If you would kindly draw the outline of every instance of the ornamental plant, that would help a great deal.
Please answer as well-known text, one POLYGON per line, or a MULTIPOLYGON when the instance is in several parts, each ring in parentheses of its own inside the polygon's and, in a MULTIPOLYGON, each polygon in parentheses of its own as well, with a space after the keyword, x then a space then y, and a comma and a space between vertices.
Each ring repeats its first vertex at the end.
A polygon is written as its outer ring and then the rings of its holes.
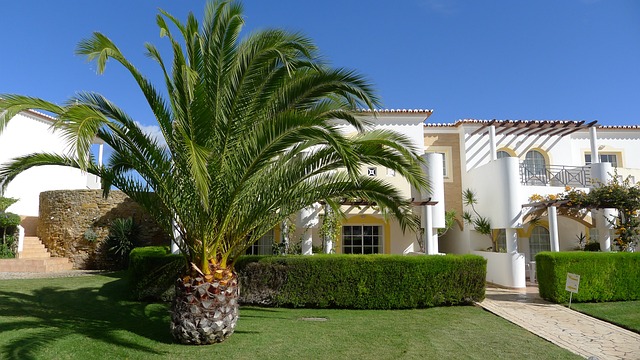
POLYGON ((576 214, 592 209, 612 208, 617 210, 617 215, 613 220, 609 220, 613 226, 615 233, 615 243, 622 251, 632 251, 637 247, 640 236, 640 184, 632 185, 630 177, 622 180, 614 173, 611 179, 606 183, 596 183, 589 193, 576 188, 566 187, 564 192, 559 194, 542 196, 535 194, 528 200, 533 202, 558 200, 566 202, 561 209, 566 214, 576 214))

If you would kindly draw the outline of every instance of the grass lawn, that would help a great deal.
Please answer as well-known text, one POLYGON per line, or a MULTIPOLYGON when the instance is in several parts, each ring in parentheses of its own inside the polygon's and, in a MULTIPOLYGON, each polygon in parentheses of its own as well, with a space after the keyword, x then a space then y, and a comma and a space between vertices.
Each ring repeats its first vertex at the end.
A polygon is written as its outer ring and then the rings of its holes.
POLYGON ((0 359, 171 359, 195 357, 233 359, 392 359, 403 358, 426 359, 579 359, 579 357, 477 307, 448 307, 414 310, 387 311, 286 309, 242 307, 236 332, 224 343, 208 346, 185 346, 173 343, 168 331, 169 318, 166 304, 148 304, 126 300, 126 282, 117 274, 69 278, 0 281, 0 359), (302 318, 326 318, 326 321, 310 321, 302 318))
POLYGON ((571 308, 586 314, 617 325, 638 333, 640 333, 640 301, 628 301, 624 302, 614 302, 592 303, 572 303, 571 308))

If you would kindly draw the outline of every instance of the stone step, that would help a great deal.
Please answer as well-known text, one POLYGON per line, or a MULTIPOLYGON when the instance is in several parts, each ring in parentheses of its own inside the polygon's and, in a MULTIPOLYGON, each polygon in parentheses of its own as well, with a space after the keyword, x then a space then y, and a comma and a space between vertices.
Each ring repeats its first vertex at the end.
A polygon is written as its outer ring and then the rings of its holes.
POLYGON ((37 250, 39 249, 46 250, 43 243, 39 243, 35 244, 33 243, 29 243, 27 244, 23 243, 22 246, 23 249, 32 249, 37 250))
POLYGON ((19 254, 18 258, 23 259, 32 259, 49 258, 51 257, 50 253, 49 253, 45 250, 31 250, 25 249, 19 254))
POLYGON ((41 243, 39 237, 31 236, 25 236, 24 239, 24 244, 28 244, 32 243, 37 244, 41 243))
POLYGON ((0 272, 53 272, 70 271, 73 267, 71 262, 66 258, 48 258, 44 259, 0 259, 0 272))
POLYGON ((33 259, 50 258, 50 254, 46 248, 42 243, 38 237, 29 236, 25 236, 23 244, 23 251, 18 254, 18 258, 23 259, 33 259))

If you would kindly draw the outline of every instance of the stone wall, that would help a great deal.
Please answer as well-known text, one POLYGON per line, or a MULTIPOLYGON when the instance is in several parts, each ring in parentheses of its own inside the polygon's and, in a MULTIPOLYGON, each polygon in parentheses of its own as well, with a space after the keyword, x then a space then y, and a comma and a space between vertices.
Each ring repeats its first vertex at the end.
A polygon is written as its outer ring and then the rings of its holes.
POLYGON ((170 245, 170 238, 154 220, 136 203, 120 191, 111 191, 108 198, 103 198, 101 190, 58 190, 42 192, 40 196, 39 219, 37 234, 53 256, 66 257, 70 259, 76 269, 108 269, 110 266, 104 242, 109 232, 109 227, 114 219, 132 217, 140 229, 140 237, 141 245, 170 245), (97 236, 95 241, 87 240, 93 232, 97 236))

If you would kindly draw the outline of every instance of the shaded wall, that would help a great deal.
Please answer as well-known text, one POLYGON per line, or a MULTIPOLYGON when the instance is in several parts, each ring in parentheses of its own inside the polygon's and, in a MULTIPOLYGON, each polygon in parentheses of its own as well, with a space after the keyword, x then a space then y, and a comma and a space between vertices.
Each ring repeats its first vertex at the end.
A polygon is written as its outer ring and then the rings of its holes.
POLYGON ((141 245, 169 245, 171 239, 154 220, 136 203, 120 191, 111 191, 108 198, 102 198, 102 190, 57 190, 42 192, 40 196, 39 220, 37 233, 41 240, 53 256, 69 258, 76 269, 108 269, 110 265, 104 244, 112 221, 118 218, 125 218, 132 217, 140 229, 140 237, 141 245), (96 241, 89 241, 87 234, 95 233, 96 241))

